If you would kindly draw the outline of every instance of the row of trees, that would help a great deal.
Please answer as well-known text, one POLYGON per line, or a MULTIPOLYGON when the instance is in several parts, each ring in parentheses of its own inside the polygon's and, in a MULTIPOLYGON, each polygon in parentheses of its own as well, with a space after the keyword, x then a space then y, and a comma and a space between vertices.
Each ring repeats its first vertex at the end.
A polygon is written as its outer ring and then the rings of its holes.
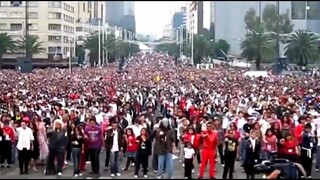
POLYGON ((319 58, 318 43, 318 38, 316 34, 305 30, 298 30, 293 32, 294 25, 291 22, 289 16, 289 10, 285 13, 278 15, 277 8, 274 4, 267 4, 262 12, 262 17, 258 16, 254 9, 250 9, 245 15, 244 19, 248 33, 246 35, 243 41, 241 42, 242 56, 248 60, 248 61, 255 60, 256 68, 260 69, 261 62, 268 62, 272 61, 279 56, 279 47, 277 42, 279 41, 279 44, 284 44, 284 48, 285 54, 289 60, 290 63, 296 63, 300 66, 306 66, 310 63, 313 62, 319 58))
MULTIPOLYGON (((230 48, 230 44, 226 41, 221 39, 216 42, 212 39, 208 38, 209 37, 204 34, 196 34, 198 35, 194 35, 193 44, 193 51, 194 63, 197 64, 202 63, 202 60, 207 57, 213 58, 220 57, 224 57, 222 51, 226 53, 228 53, 228 52, 230 48)), ((179 57, 180 53, 180 44, 177 42, 173 43, 171 43, 159 44, 156 48, 157 51, 162 52, 166 52, 170 55, 174 56, 179 57)), ((183 44, 182 45, 182 51, 183 55, 190 57, 191 55, 192 43, 188 40, 184 40, 183 44)))
MULTIPOLYGON (((139 46, 139 45, 132 43, 126 42, 116 38, 114 33, 110 33, 112 34, 108 34, 105 40, 102 40, 102 35, 101 38, 101 45, 100 43, 101 52, 106 49, 107 54, 107 58, 109 63, 115 62, 117 58, 123 58, 128 57, 135 54, 140 51, 139 46)), ((90 50, 89 59, 91 66, 95 65, 93 64, 98 64, 99 54, 99 36, 98 34, 90 36, 86 39, 85 40, 83 46, 78 46, 80 56, 84 56, 84 50, 86 49, 90 50)), ((102 52, 101 55, 102 57, 102 52)))
MULTIPOLYGON (((29 55, 32 57, 33 53, 34 54, 46 53, 46 48, 43 47, 43 42, 41 42, 38 36, 32 35, 28 35, 28 37, 24 36, 17 40, 13 40, 11 36, 6 33, 0 33, 0 68, 2 67, 2 63, 3 55, 7 53, 23 53, 27 50, 29 55)), ((125 42, 121 40, 116 39, 115 34, 109 34, 105 40, 103 45, 101 42, 101 50, 107 49, 109 62, 114 62, 118 58, 123 57, 127 57, 136 53, 139 51, 139 46, 136 44, 125 42)), ((90 50, 89 58, 91 66, 98 63, 99 45, 98 35, 92 35, 87 38, 84 42, 83 46, 76 46, 77 56, 84 60, 85 53, 85 49, 90 50)))

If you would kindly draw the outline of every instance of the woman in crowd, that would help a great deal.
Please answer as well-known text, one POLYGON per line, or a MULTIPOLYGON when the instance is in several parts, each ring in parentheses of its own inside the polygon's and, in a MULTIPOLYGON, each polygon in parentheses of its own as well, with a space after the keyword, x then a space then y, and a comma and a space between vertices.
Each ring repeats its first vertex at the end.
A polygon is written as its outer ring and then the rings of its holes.
POLYGON ((11 168, 10 167, 12 159, 12 143, 15 142, 15 131, 11 124, 10 123, 10 119, 6 118, 3 118, 4 122, 3 123, 4 125, 2 129, 4 133, 5 138, 1 141, 3 141, 2 145, 4 145, 1 148, 3 151, 0 161, 1 165, 2 168, 6 166, 7 168, 11 168), (5 163, 6 161, 6 165, 5 163))
POLYGON ((227 174, 229 174, 229 179, 233 179, 234 167, 237 155, 238 149, 238 140, 235 138, 233 130, 228 130, 227 133, 224 143, 225 150, 224 151, 225 162, 224 167, 223 174, 222 178, 225 179, 227 178, 227 174))
POLYGON ((147 178, 148 166, 148 161, 152 151, 152 143, 148 133, 148 131, 146 128, 142 128, 141 131, 140 136, 136 137, 137 149, 135 160, 135 175, 134 173, 135 178, 137 178, 139 174, 140 165, 142 165, 143 173, 144 178, 147 178))
POLYGON ((199 164, 201 163, 200 152, 200 135, 196 133, 193 127, 191 126, 189 126, 186 132, 183 137, 184 142, 190 142, 195 151, 197 159, 197 163, 199 164))
POLYGON ((82 174, 80 170, 80 163, 81 155, 84 151, 84 134, 82 130, 79 126, 75 126, 77 127, 74 127, 72 132, 71 135, 72 152, 72 156, 74 169, 74 174, 73 174, 75 178, 79 176, 82 176, 82 174))
MULTIPOLYGON (((124 139, 125 147, 126 148, 125 155, 127 158, 125 166, 125 168, 123 168, 123 171, 127 171, 130 165, 130 163, 134 163, 135 162, 135 158, 137 149, 137 144, 135 136, 132 129, 131 128, 127 128, 125 131, 125 134, 123 135, 124 139)), ((140 131, 139 135, 141 133, 140 131)))
POLYGON ((280 144, 282 147, 282 155, 281 157, 292 161, 293 162, 299 162, 300 150, 300 146, 299 148, 298 142, 296 138, 294 138, 292 134, 288 134, 285 138, 280 140, 280 144))
POLYGON ((86 125, 85 123, 81 123, 78 125, 84 137, 84 141, 83 146, 84 148, 82 152, 81 150, 80 165, 80 171, 82 172, 86 171, 86 163, 88 155, 88 138, 86 134, 84 133, 84 129, 86 125))
POLYGON ((31 169, 36 172, 39 171, 36 168, 36 164, 39 159, 40 153, 40 148, 38 139, 37 139, 39 131, 38 132, 37 126, 35 121, 36 121, 35 116, 32 121, 31 120, 28 124, 28 127, 32 130, 34 139, 32 142, 32 147, 33 147, 30 152, 31 153, 30 160, 30 169, 31 169))
POLYGON ((264 147, 263 145, 264 155, 265 159, 270 160, 277 156, 278 142, 276 137, 273 133, 271 129, 267 129, 266 133, 264 137, 264 147))
POLYGON ((48 143, 46 129, 44 121, 38 116, 36 116, 34 120, 38 131, 37 133, 37 137, 36 137, 39 144, 39 160, 42 161, 46 160, 49 152, 48 147, 47 141, 48 143))

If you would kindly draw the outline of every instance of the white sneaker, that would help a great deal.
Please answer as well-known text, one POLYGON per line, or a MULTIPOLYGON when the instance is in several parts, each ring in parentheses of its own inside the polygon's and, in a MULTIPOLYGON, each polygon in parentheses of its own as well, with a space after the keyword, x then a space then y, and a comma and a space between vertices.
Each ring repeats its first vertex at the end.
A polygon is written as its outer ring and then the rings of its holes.
POLYGON ((81 173, 78 174, 80 177, 84 175, 81 173))
POLYGON ((162 176, 157 176, 157 179, 162 179, 162 176))
POLYGON ((144 178, 148 178, 148 175, 144 175, 144 178))
POLYGON ((182 164, 182 168, 183 167, 186 165, 182 164))
POLYGON ((80 175, 76 174, 75 173, 74 178, 76 178, 80 175))
POLYGON ((120 173, 116 173, 116 177, 117 175, 118 177, 122 175, 120 173))
POLYGON ((222 164, 220 165, 223 167, 226 165, 222 164))
POLYGON ((194 169, 192 169, 192 173, 194 173, 194 169))
POLYGON ((60 172, 59 171, 58 176, 62 176, 62 173, 60 172))
POLYGON ((320 171, 318 170, 320 169, 315 169, 316 172, 320 171))
POLYGON ((65 163, 63 164, 68 165, 68 162, 66 161, 63 162, 65 163))
POLYGON ((114 177, 115 175, 116 174, 111 174, 111 177, 114 177))
POLYGON ((138 178, 138 175, 134 175, 134 178, 138 178))
POLYGON ((134 167, 135 165, 135 163, 132 163, 131 166, 134 167))

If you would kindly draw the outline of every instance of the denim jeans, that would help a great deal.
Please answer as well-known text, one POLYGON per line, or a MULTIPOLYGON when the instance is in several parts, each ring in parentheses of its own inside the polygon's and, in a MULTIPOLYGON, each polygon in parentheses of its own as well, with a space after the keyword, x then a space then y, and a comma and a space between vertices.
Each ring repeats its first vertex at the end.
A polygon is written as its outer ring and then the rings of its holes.
POLYGON ((165 170, 168 176, 168 179, 171 179, 173 176, 173 170, 174 172, 173 167, 174 169, 173 164, 172 153, 167 153, 159 155, 158 156, 158 172, 157 176, 162 176, 164 167, 165 165, 165 170))
POLYGON ((317 146, 316 149, 316 159, 315 168, 318 169, 320 168, 320 146, 317 146))
POLYGON ((239 149, 240 148, 241 163, 244 164, 245 159, 246 157, 245 158, 246 152, 245 154, 246 149, 245 145, 246 147, 246 140, 243 138, 241 138, 240 145, 239 149))
POLYGON ((80 162, 81 152, 81 148, 72 148, 72 156, 74 167, 74 174, 79 174, 80 172, 80 162))
POLYGON ((110 155, 110 160, 111 170, 111 174, 114 174, 119 173, 119 168, 120 162, 119 164, 120 152, 118 151, 116 152, 111 152, 110 155))
POLYGON ((14 164, 17 157, 17 155, 16 151, 17 153, 16 149, 17 141, 16 141, 12 143, 12 147, 11 151, 12 157, 11 155, 12 158, 11 163, 14 164))

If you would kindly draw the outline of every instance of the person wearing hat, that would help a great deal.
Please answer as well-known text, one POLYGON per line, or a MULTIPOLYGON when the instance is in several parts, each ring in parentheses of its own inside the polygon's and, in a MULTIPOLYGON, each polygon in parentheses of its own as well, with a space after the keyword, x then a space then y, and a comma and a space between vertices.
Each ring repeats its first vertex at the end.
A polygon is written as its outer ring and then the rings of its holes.
POLYGON ((307 178, 311 179, 311 175, 313 160, 313 154, 314 140, 314 136, 312 132, 311 131, 312 128, 310 123, 306 123, 304 127, 304 130, 301 137, 301 157, 300 155, 301 160, 301 164, 304 168, 306 172, 307 176, 307 178))

